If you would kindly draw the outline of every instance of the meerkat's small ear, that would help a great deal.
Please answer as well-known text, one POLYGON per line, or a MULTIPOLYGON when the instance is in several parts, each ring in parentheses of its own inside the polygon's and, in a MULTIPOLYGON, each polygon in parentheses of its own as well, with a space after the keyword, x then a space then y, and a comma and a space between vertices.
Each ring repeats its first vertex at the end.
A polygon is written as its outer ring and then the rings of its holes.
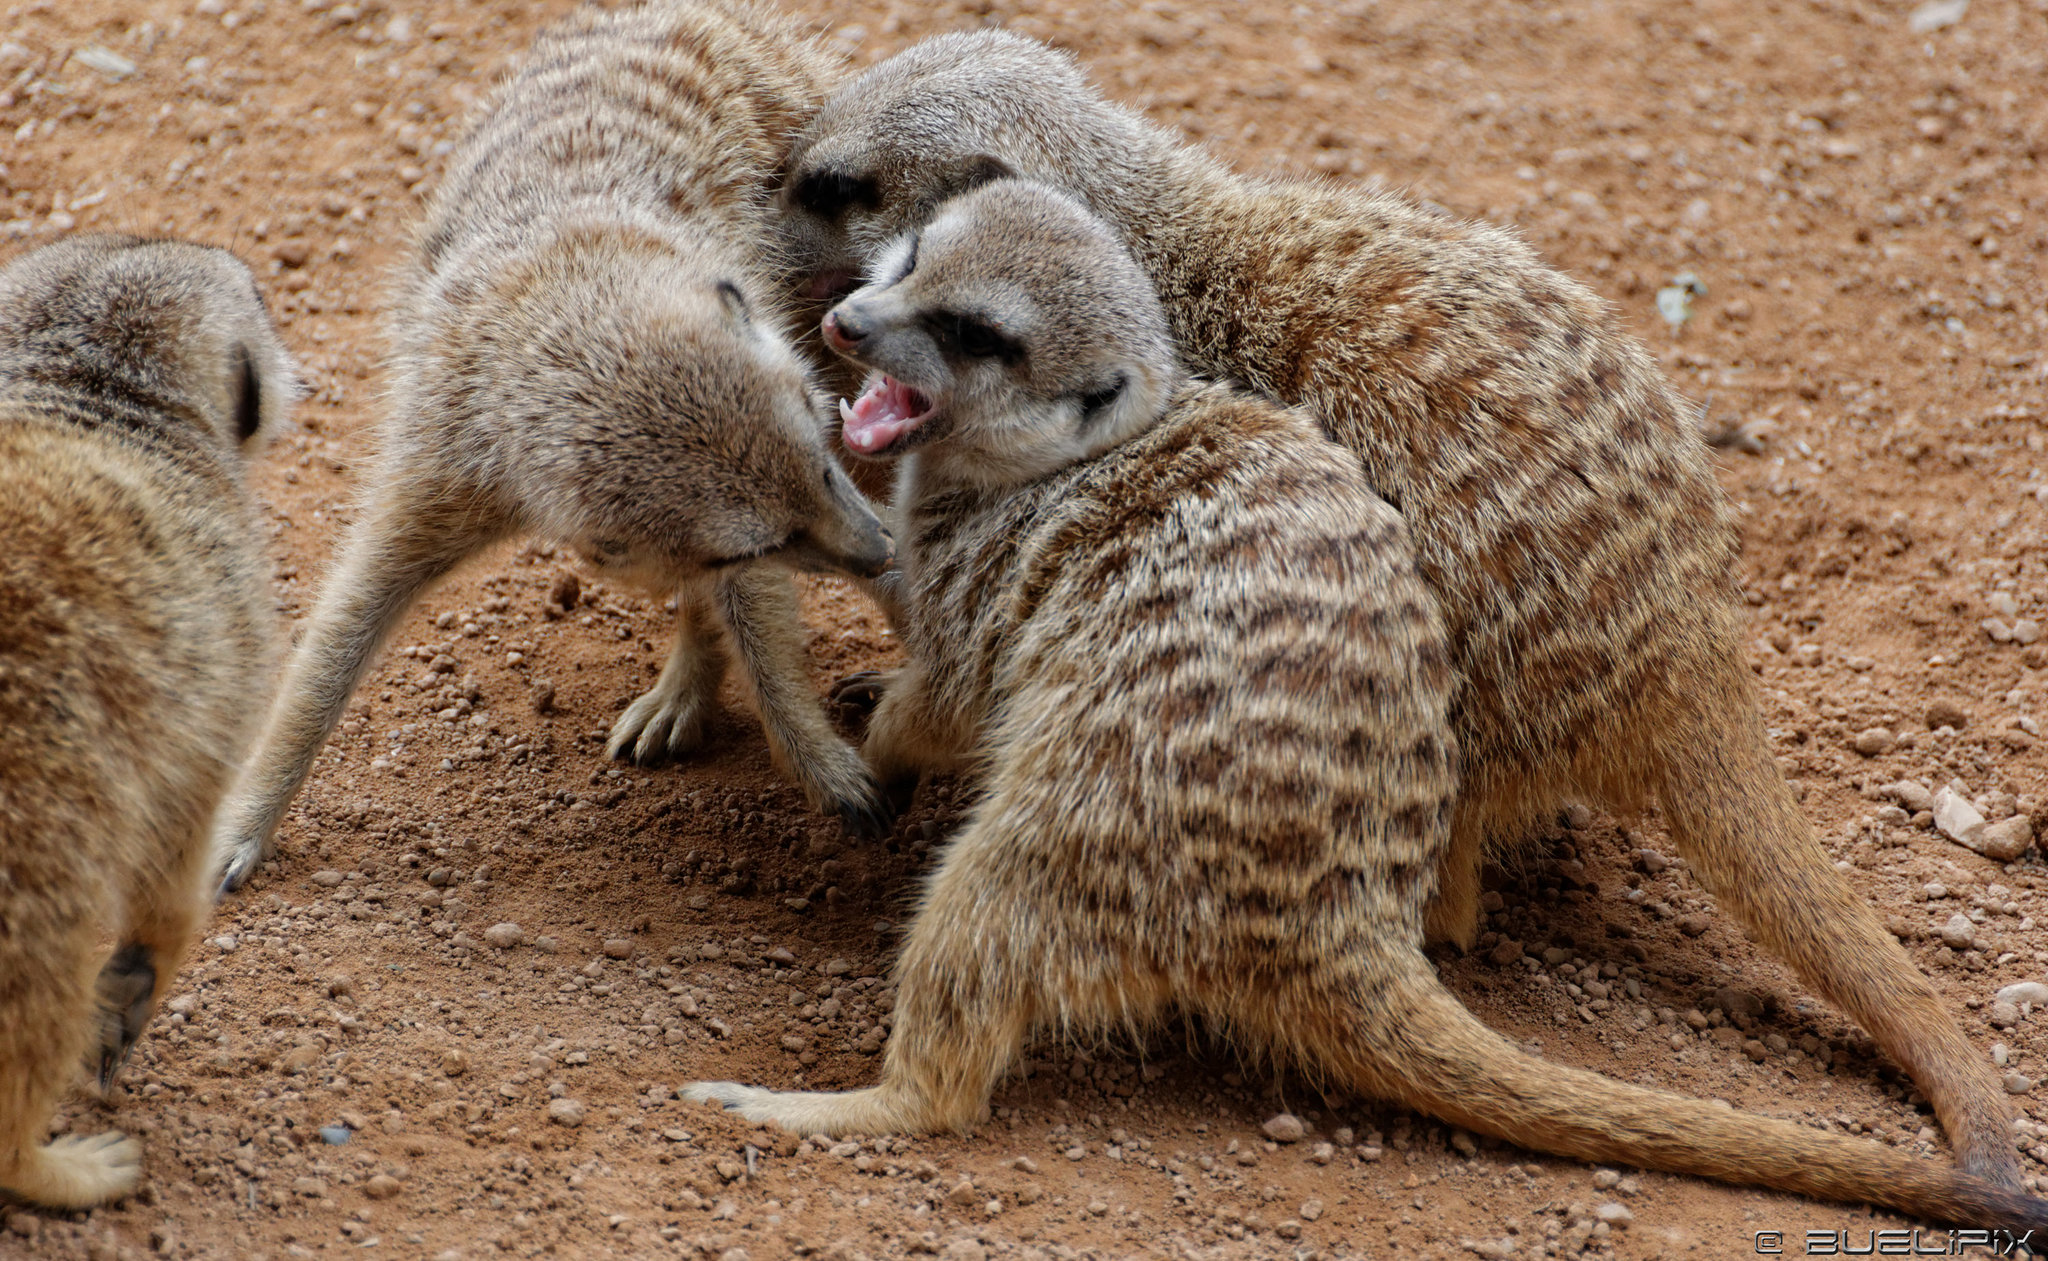
POLYGON ((261 386, 251 354, 246 346, 238 342, 233 347, 229 372, 230 409, 238 442, 246 443, 260 431, 264 417, 261 386))
POLYGON ((942 178, 941 200, 956 197, 997 180, 1014 177, 1015 173, 1009 165, 993 155, 977 154, 946 170, 942 178))
POLYGON ((1080 429, 1085 432, 1107 418, 1112 407, 1123 395, 1129 380, 1124 373, 1119 372, 1110 383, 1101 389, 1080 397, 1081 416, 1080 429))
POLYGON ((751 323, 751 314, 745 297, 735 284, 729 281, 719 281, 716 287, 721 304, 729 318, 743 325, 751 323))

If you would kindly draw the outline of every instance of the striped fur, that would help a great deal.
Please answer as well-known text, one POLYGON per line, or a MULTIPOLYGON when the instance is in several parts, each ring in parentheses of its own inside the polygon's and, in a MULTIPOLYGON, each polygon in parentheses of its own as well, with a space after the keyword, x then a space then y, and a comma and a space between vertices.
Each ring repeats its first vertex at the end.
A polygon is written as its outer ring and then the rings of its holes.
POLYGON ((893 508, 904 544, 900 596, 908 664, 877 707, 865 752, 885 779, 967 761, 983 795, 932 879, 899 963, 895 1028, 878 1086, 839 1094, 779 1093, 716 1082, 689 1088, 750 1118, 806 1132, 882 1133, 972 1126, 1033 1032, 1050 1026, 1086 1039, 1113 1025, 1141 1031, 1175 1007, 1324 1078, 1535 1149, 1892 1206, 1950 1221, 2048 1226, 2048 1203, 1886 1148, 1537 1061, 1480 1024, 1439 982, 1423 952, 1424 913, 1451 831, 1458 786, 1451 650, 1401 516, 1371 491, 1354 458, 1304 413, 1230 386, 1190 385, 1157 397, 1124 440, 1055 468, 1008 473, 1038 438, 1108 420, 1068 401, 1112 371, 1131 381, 1175 376, 1146 278, 1107 229, 1063 193, 1005 180, 945 204, 911 247, 891 245, 873 282, 843 303, 830 326, 863 362, 931 399, 938 431, 910 455, 893 508), (923 344, 965 312, 1007 336, 1012 353, 995 359, 923 344))
POLYGON ((794 595, 785 576, 750 563, 757 558, 871 574, 888 561, 889 545, 870 509, 826 453, 822 403, 783 332, 787 316, 768 241, 769 192, 793 129, 814 110, 838 66, 785 17, 741 0, 662 0, 614 11, 586 9, 539 37, 523 67, 490 98, 453 156, 398 281, 387 417, 358 517, 314 612, 263 740, 222 826, 231 885, 246 879, 379 644, 421 590, 492 540, 531 532, 571 542, 597 563, 678 595, 686 610, 666 670, 614 725, 609 753, 652 762, 701 740, 724 665, 711 607, 746 621, 734 628, 773 748, 818 806, 873 824, 879 805, 859 757, 834 735, 804 677, 794 595))
POLYGON ((1441 608, 1453 658, 1452 713, 1465 775, 1429 921, 1430 937, 1469 946, 1477 932, 1478 874, 1486 843, 1514 839, 1568 798, 1599 801, 1628 812, 1656 801, 1699 878, 1768 946, 1865 1027, 1932 1099, 1966 1168, 2011 1185, 2019 1179, 2005 1096, 1926 981, 1818 845, 1772 759, 1740 648, 1732 524, 1686 409, 1647 355, 1594 294, 1542 262, 1512 232, 1442 216, 1392 193, 1242 177, 1101 97, 1066 56, 1011 34, 985 32, 936 38, 874 67, 836 92, 794 150, 783 233, 814 274, 832 274, 865 259, 959 188, 1009 171, 1071 189, 1117 228, 1156 283, 1189 366, 1303 408, 1358 457, 1371 487, 1407 519, 1419 568, 1441 608))
POLYGON ((190 244, 84 235, 22 257, 0 272, 0 630, 0 1190, 49 1207, 83 1208, 131 1191, 139 1179, 139 1146, 116 1132, 43 1143, 57 1102, 87 1057, 110 1079, 149 1019, 210 907, 208 824, 254 726, 249 717, 267 689, 275 626, 259 527, 243 484, 242 453, 294 398, 294 373, 247 270, 227 253, 190 244), (111 931, 122 943, 109 960, 101 938, 111 931))

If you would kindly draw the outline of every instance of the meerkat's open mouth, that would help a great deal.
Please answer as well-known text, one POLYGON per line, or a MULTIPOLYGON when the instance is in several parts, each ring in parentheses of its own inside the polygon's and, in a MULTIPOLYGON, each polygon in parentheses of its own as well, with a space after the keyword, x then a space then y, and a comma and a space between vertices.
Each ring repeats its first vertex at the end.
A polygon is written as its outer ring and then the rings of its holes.
POLYGON ((870 379, 862 394, 850 404, 844 398, 839 403, 843 442, 852 453, 865 456, 881 456, 900 444, 908 435, 933 416, 937 408, 927 396, 885 374, 876 373, 870 379))

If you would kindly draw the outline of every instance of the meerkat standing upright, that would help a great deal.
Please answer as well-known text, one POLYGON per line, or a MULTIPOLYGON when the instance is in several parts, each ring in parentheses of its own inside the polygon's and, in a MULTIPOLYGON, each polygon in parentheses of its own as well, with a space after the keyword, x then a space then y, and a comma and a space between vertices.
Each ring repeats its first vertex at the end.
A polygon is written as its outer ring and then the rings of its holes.
POLYGON ((1098 94, 1067 56, 1006 32, 939 36, 873 67, 835 92, 791 153, 784 236, 815 277, 844 272, 954 193, 1009 171, 1069 189, 1117 228, 1158 287, 1182 352, 1196 370, 1243 383, 1305 410, 1359 457, 1370 485, 1407 519, 1421 571, 1444 613, 1455 683, 1451 709, 1464 759, 1460 796, 1428 923, 1431 938, 1470 946, 1476 931, 1482 850, 1574 796, 1634 811, 1654 798, 1698 879, 1764 943, 1861 1024, 1928 1094, 1966 1168, 2011 1184, 2020 1178, 2005 1094, 1923 977, 1818 845, 1770 751, 1742 650, 1734 587, 1735 533, 1690 415, 1645 353, 1595 295, 1543 262, 1511 232, 1441 216, 1391 193, 1242 177, 1098 94))
POLYGON ((677 638, 659 681, 615 723, 608 753, 651 761, 699 741, 725 667, 713 607, 736 637, 773 748, 816 804, 858 822, 875 818, 879 803, 858 755, 834 734, 803 674, 796 608, 788 577, 755 564, 765 560, 872 575, 888 564, 891 546, 869 507, 825 451, 825 407, 783 332, 784 307, 770 273, 770 186, 793 132, 815 108, 836 67, 792 22, 744 0, 657 0, 616 11, 586 9, 543 34, 453 154, 401 279, 390 392, 377 467, 223 827, 229 884, 239 884, 269 850, 274 830, 379 644, 420 591, 486 544, 514 533, 537 532, 572 542, 598 562, 680 593, 677 638))
POLYGON ((905 455, 896 494, 907 665, 876 708, 866 752, 884 779, 972 762, 985 795, 941 860, 903 948, 892 1037, 879 1086, 843 1093, 785 1093, 707 1082, 686 1093, 798 1131, 884 1133, 970 1127, 1034 1029, 1143 1028, 1177 1005, 1341 1084, 1531 1148, 1899 1207, 1941 1219, 2021 1229, 2048 1227, 2048 1202, 1889 1148, 1566 1069, 1524 1054, 1476 1020, 1439 982, 1422 950, 1424 908, 1448 834, 1458 778, 1449 646, 1400 519, 1310 417, 1239 389, 1180 383, 1166 319, 1133 257, 1078 202, 1045 186, 999 181, 942 206, 930 225, 881 254, 870 282, 828 317, 825 338, 877 374, 842 416, 847 446, 866 455, 905 455))
POLYGON ((275 627, 258 520, 242 483, 242 452, 293 400, 295 375, 247 269, 229 254, 193 244, 85 235, 33 252, 0 270, 0 631, 0 1190, 54 1208, 86 1208, 134 1189, 140 1148, 118 1133, 43 1142, 56 1103, 95 1044, 104 1083, 142 1030, 211 904, 208 826, 254 725, 249 718, 267 687, 275 627), (98 937, 111 929, 123 942, 104 967, 98 937))

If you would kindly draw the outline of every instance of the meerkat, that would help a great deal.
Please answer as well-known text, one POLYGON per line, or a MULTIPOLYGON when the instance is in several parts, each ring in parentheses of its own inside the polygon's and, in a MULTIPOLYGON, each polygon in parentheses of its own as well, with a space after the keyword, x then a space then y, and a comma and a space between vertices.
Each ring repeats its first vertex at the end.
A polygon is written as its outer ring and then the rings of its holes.
POLYGON ((0 1191, 52 1208, 86 1208, 132 1191, 140 1175, 140 1146, 117 1132, 44 1141, 58 1101, 85 1057, 96 1060, 104 1087, 136 1041, 210 907, 208 826, 254 725, 249 718, 266 687, 275 629, 258 522, 243 482, 243 455, 293 402, 296 376, 247 269, 227 252, 185 243, 91 234, 46 247, 0 269, 0 626, 0 1191), (111 930, 121 941, 110 959, 98 941, 111 930))
POLYGON ((774 751, 816 804, 871 829, 879 802, 859 756, 834 733, 803 673, 800 625, 789 577, 766 563, 872 576, 890 561, 891 540, 825 447, 826 407, 788 338, 771 249, 769 189, 795 129, 814 111, 837 65, 787 19, 743 0, 662 0, 613 11, 586 9, 539 36, 522 68, 500 87, 453 154, 399 279, 386 415, 365 494, 223 826, 227 884, 239 885, 271 849, 274 830, 378 647, 419 592, 490 542, 520 533, 565 539, 609 572, 678 594, 677 638, 658 680, 613 725, 608 754, 647 762, 686 751, 701 740, 726 663, 718 622, 731 629, 774 751))
POLYGON ((1051 1025, 1083 1038, 1117 1027, 1143 1029, 1174 1006, 1222 1027, 1244 1045, 1306 1066, 1329 1081, 1537 1150, 1887 1205, 1945 1220, 2048 1227, 2048 1202, 1886 1147, 1621 1083, 1528 1056, 1476 1020, 1440 983, 1423 951, 1423 916, 1458 794, 1452 653, 1403 521, 1310 416, 1241 389, 1181 380, 1167 318, 1139 264, 1082 204, 1046 186, 1003 180, 962 196, 879 256, 873 279, 828 316, 825 339, 876 374, 841 422, 851 451, 901 460, 896 499, 907 665, 876 708, 866 751, 881 778, 968 765, 984 795, 932 876, 899 961, 895 1024, 879 1086, 842 1093, 779 1092, 699 1082, 687 1094, 798 1132, 902 1133, 971 1127, 1033 1031, 1051 1025))
POLYGON ((796 143, 780 204, 786 245, 813 283, 829 283, 954 193, 1011 172, 1069 189, 1114 226, 1156 285, 1188 365, 1304 409, 1358 458, 1370 485, 1406 519, 1421 572, 1442 612, 1453 658, 1452 718, 1463 754, 1462 784, 1427 923, 1430 939, 1469 948, 1477 932, 1482 854, 1572 799, 1605 804, 1627 814, 1656 803, 1697 878, 1766 946, 1862 1025, 1932 1100, 1966 1170, 2013 1185, 2020 1175, 2005 1094, 1923 976, 1818 844, 1771 752, 1742 650, 1734 574, 1736 533, 1690 413, 1648 355, 1596 295, 1545 263, 1512 232, 1435 213, 1400 195, 1312 181, 1245 178, 1100 95, 1068 56, 1011 33, 938 36, 878 64, 838 89, 796 143))

